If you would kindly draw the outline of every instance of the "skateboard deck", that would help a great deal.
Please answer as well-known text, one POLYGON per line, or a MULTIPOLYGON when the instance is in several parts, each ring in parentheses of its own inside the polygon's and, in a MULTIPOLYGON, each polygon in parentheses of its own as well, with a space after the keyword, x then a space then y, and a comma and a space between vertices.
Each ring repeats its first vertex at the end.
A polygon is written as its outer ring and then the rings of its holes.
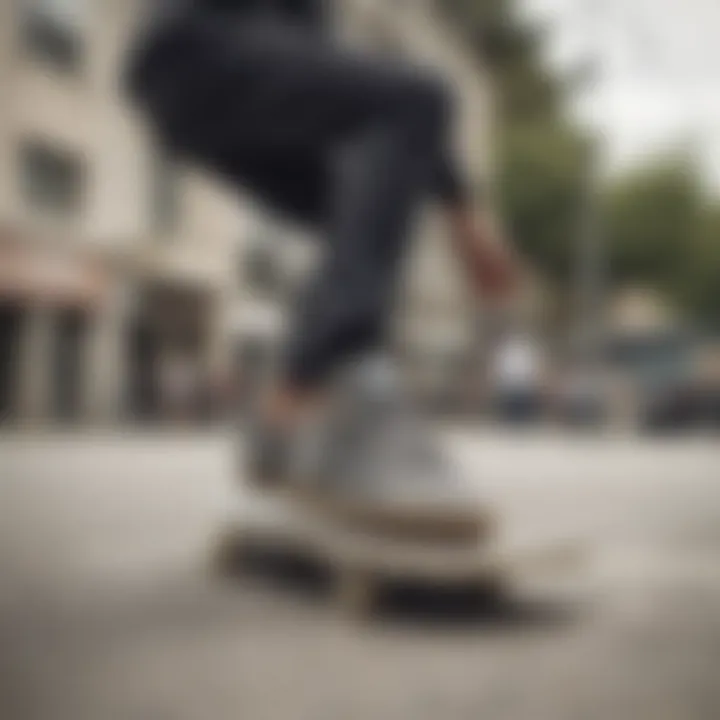
MULTIPOLYGON (((342 608, 353 615, 367 615, 371 610, 386 584, 399 582, 436 587, 478 589, 485 600, 489 593, 504 593, 512 574, 523 571, 565 567, 576 561, 576 548, 565 542, 551 542, 540 547, 536 544, 529 548, 503 548, 497 526, 492 531, 480 533, 477 540, 460 544, 438 542, 436 538, 396 539, 349 527, 342 520, 300 509, 293 500, 244 488, 240 494, 236 511, 220 542, 220 557, 240 558, 255 551, 289 554, 320 563, 331 571, 334 579, 335 597, 342 608)), ((478 517, 491 514, 479 506, 478 517)))

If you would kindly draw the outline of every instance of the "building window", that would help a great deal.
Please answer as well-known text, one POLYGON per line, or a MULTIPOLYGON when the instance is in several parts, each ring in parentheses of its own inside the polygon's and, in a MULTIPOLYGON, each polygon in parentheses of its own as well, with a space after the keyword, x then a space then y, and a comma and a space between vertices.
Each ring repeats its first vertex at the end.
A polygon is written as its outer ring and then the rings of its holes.
POLYGON ((22 16, 24 43, 33 56, 64 70, 75 71, 80 67, 83 49, 82 25, 86 9, 85 0, 21 0, 23 12, 22 16))
POLYGON ((161 148, 157 148, 152 156, 151 222, 154 230, 161 235, 168 236, 176 229, 180 210, 180 193, 178 168, 172 157, 161 148))
POLYGON ((59 215, 70 216, 80 211, 84 200, 85 190, 85 170, 82 158, 78 154, 39 143, 25 145, 21 150, 21 169, 23 193, 29 205, 33 208, 59 215))

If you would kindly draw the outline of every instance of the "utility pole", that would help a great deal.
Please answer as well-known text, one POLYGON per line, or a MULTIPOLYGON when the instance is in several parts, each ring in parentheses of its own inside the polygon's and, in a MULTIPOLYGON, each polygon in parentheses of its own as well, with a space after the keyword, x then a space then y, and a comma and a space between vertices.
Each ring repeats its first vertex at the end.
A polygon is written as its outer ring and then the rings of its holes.
MULTIPOLYGON (((578 233, 574 271, 574 285, 575 307, 572 336, 574 352, 578 353, 578 360, 584 370, 592 371, 597 369, 604 338, 604 310, 605 262, 600 209, 603 171, 603 150, 601 137, 592 129, 585 145, 583 183, 578 218, 578 233)), ((596 55, 589 59, 583 74, 582 92, 598 84, 601 73, 601 59, 596 55)))
POLYGON ((601 180, 601 150, 599 142, 596 138, 591 138, 587 152, 578 233, 577 252, 575 270, 575 289, 576 305, 575 334, 582 360, 589 368, 594 368, 602 348, 603 334, 604 259, 600 204, 601 180))

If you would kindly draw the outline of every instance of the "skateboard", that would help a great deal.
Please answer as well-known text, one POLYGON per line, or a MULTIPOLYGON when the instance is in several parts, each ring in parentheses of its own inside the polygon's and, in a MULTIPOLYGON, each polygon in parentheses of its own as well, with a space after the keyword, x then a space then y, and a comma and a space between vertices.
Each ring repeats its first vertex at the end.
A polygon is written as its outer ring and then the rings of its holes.
POLYGON ((524 550, 503 548, 497 523, 492 513, 479 507, 481 530, 471 542, 447 542, 433 533, 416 532, 412 537, 392 537, 387 534, 351 526, 345 519, 300 508, 295 500, 242 487, 236 513, 221 536, 216 557, 221 567, 243 568, 247 559, 249 565, 259 557, 270 557, 277 553, 316 563, 329 571, 334 600, 344 613, 357 617, 371 616, 386 588, 399 583, 419 587, 466 590, 474 592, 484 602, 502 599, 509 591, 513 574, 526 569, 569 569, 577 560, 577 548, 565 542, 554 542, 524 550))

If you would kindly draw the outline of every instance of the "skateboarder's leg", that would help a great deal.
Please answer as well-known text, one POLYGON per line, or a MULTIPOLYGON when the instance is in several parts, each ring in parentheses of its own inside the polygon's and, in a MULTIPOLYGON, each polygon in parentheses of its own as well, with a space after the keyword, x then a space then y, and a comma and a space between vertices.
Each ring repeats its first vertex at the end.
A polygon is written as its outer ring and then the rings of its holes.
MULTIPOLYGON (((382 337, 413 212, 438 177, 448 178, 448 172, 438 173, 445 147, 450 101, 448 88, 430 73, 390 60, 355 55, 296 29, 273 23, 249 27, 232 36, 210 23, 195 38, 194 52, 201 55, 209 76, 201 82, 184 79, 168 95, 175 101, 165 121, 178 130, 173 135, 188 154, 217 168, 231 161, 233 174, 282 209, 319 213, 318 221, 328 229, 329 251, 319 275, 308 289, 288 351, 288 384, 305 388, 318 385, 343 358, 377 344, 382 337), (291 161, 305 153, 305 169, 315 163, 315 182, 308 183, 309 173, 299 172, 296 184, 279 179, 285 158, 291 161), (262 169, 265 158, 270 170, 262 169)), ((453 185, 444 180, 445 191, 453 185)))
POLYGON ((444 195, 457 191, 450 172, 441 173, 451 103, 446 85, 427 72, 390 60, 355 55, 297 30, 274 23, 245 28, 232 34, 212 23, 189 29, 188 49, 169 59, 154 75, 161 86, 158 123, 177 147, 195 160, 230 174, 282 209, 294 212, 299 206, 328 230, 328 253, 301 306, 288 350, 286 376, 271 405, 279 416, 304 403, 343 360, 381 344, 414 210, 442 176, 444 195), (286 183, 282 167, 292 176, 287 162, 303 157, 297 183, 286 183))
POLYGON ((449 104, 442 87, 420 78, 398 87, 397 103, 358 131, 345 146, 335 162, 335 179, 330 204, 329 233, 330 247, 318 274, 309 287, 299 312, 289 350, 288 370, 291 383, 304 387, 319 383, 344 359, 381 343, 389 317, 401 260, 408 240, 413 213, 428 191, 442 143, 449 104))

